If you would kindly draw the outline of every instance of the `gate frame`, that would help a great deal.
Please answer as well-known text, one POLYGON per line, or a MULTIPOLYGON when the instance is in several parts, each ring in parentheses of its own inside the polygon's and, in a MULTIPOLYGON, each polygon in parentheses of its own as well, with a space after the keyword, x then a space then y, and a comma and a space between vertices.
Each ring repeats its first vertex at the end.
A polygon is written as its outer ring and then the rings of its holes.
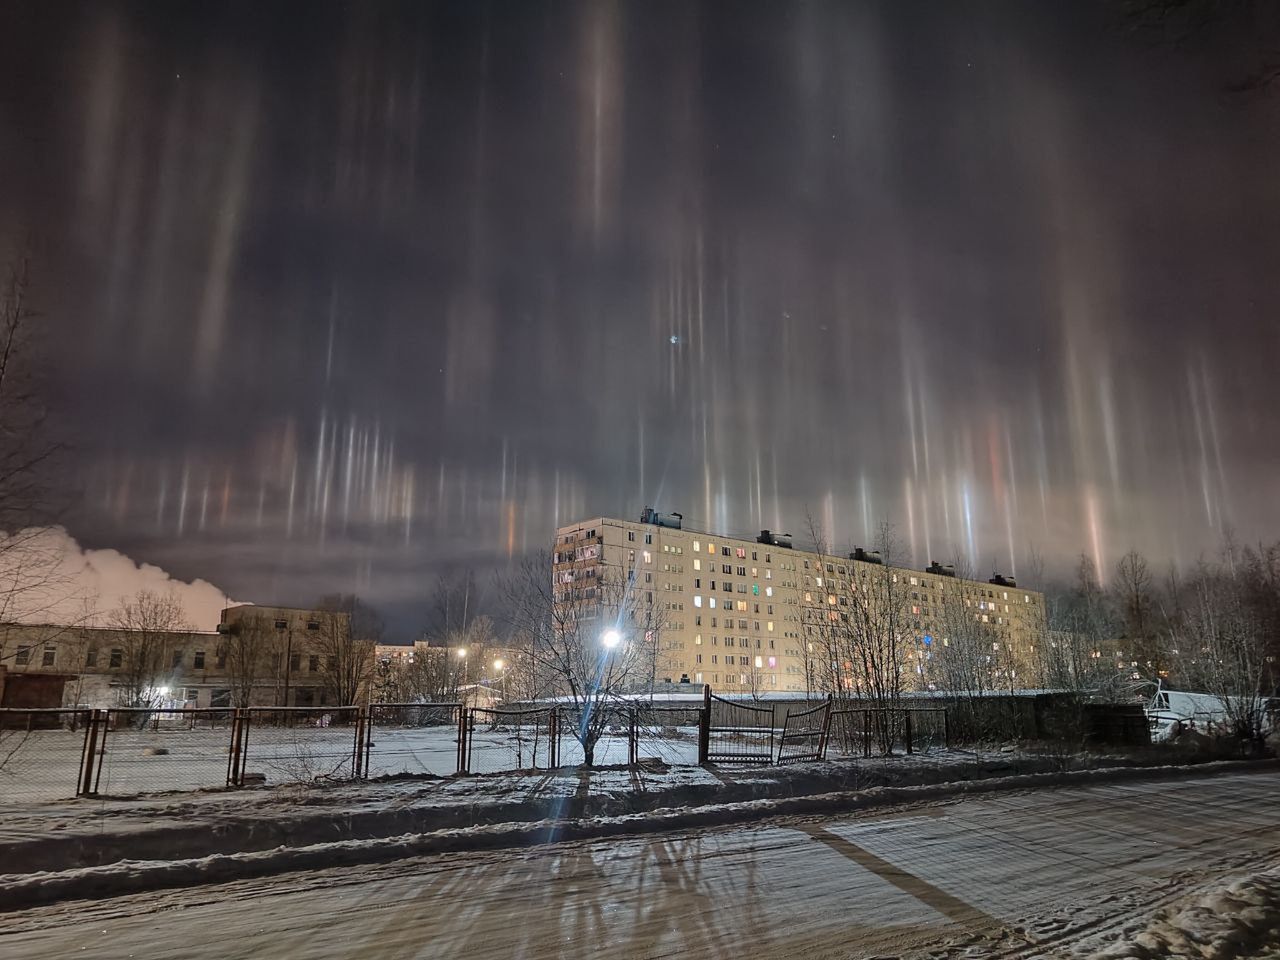
POLYGON ((825 701, 817 705, 795 713, 789 711, 784 721, 782 734, 779 740, 777 757, 775 761, 779 766, 791 763, 824 760, 825 758, 833 698, 829 693, 825 701), (794 733, 797 738, 811 738, 816 734, 818 738, 817 746, 811 751, 789 756, 783 756, 793 718, 800 719, 808 717, 823 710, 821 725, 815 729, 807 725, 794 733))
POLYGON ((710 685, 704 685, 704 703, 699 746, 699 764, 749 764, 770 765, 774 764, 774 746, 776 738, 776 729, 774 725, 774 707, 733 701, 713 694, 710 685), (736 755, 715 752, 711 748, 711 734, 717 730, 730 733, 767 733, 768 741, 765 749, 756 753, 736 755), (714 700, 736 709, 741 709, 757 715, 768 714, 769 726, 735 725, 717 728, 712 724, 712 704, 714 700))

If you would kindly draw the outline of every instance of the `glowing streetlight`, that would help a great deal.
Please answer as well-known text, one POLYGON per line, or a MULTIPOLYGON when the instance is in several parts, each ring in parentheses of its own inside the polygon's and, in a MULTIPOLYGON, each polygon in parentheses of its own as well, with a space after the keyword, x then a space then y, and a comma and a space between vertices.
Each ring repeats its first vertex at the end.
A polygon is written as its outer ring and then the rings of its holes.
POLYGON ((456 651, 456 656, 461 660, 465 660, 468 655, 468 650, 464 647, 459 647, 456 651))
POLYGON ((602 645, 607 649, 615 649, 622 641, 622 634, 616 629, 609 629, 602 635, 601 640, 602 645))
POLYGON ((496 672, 500 672, 504 669, 505 665, 504 661, 500 658, 493 660, 493 667, 496 672))

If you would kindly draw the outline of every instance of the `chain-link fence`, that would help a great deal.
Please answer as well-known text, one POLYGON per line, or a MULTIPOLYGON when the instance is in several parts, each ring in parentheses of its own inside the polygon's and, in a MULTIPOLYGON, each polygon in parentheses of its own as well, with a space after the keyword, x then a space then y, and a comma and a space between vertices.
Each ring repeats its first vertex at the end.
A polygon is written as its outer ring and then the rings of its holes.
POLYGON ((462 741, 459 753, 460 772, 477 774, 530 769, 550 769, 559 765, 560 734, 559 729, 560 716, 555 708, 509 710, 485 708, 472 708, 467 710, 461 727, 462 741))
POLYGON ((407 704, 373 704, 368 709, 368 725, 366 745, 365 776, 372 777, 412 774, 451 775, 459 771, 459 721, 464 708, 461 703, 407 704))
POLYGON ((102 795, 121 795, 225 787, 228 768, 228 741, 235 712, 229 709, 182 709, 114 708, 93 714, 85 749, 92 752, 92 778, 84 792, 102 795))
POLYGON ((0 709, 0 803, 38 802, 87 795, 120 797, 167 791, 342 781, 386 776, 476 774, 576 766, 585 763, 584 730, 598 731, 591 760, 596 765, 731 763, 779 763, 932 751, 949 745, 948 712, 941 708, 882 708, 823 703, 801 710, 796 703, 781 712, 763 703, 737 701, 708 694, 702 704, 682 706, 643 702, 595 704, 595 719, 570 704, 513 709, 467 708, 460 703, 376 704, 363 707, 277 707, 181 709, 0 709))
POLYGON ((239 731, 232 744, 233 773, 229 779, 233 785, 313 783, 354 779, 362 773, 364 745, 367 739, 366 714, 361 708, 351 707, 255 707, 239 711, 239 731), (239 764, 239 776, 234 773, 235 761, 239 764))
POLYGON ((7 709, 0 709, 0 798, 7 802, 38 802, 73 797, 79 792, 86 728, 91 712, 85 709, 7 709))

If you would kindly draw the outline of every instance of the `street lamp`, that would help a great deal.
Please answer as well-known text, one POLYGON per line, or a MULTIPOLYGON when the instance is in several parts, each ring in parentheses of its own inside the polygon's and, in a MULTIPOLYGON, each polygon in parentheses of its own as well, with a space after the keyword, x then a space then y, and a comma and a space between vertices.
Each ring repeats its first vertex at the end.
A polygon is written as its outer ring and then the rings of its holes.
POLYGON ((505 670, 506 664, 503 659, 498 658, 493 661, 493 667, 495 672, 499 677, 501 681, 502 699, 505 704, 507 698, 506 693, 506 675, 505 670))
POLYGON ((611 650, 617 648, 622 641, 622 633, 616 629, 609 629, 601 636, 601 642, 604 647, 611 650))

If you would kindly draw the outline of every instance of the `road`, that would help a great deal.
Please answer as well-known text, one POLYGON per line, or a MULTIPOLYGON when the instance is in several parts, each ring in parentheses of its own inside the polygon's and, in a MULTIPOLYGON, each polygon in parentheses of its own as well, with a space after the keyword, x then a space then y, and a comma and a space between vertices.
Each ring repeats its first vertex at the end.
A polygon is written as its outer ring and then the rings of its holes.
POLYGON ((805 960, 882 956, 1058 957, 1107 937, 1193 890, 1276 862, 1280 846, 1280 772, 1188 780, 1017 792, 855 817, 801 819, 510 851, 445 855, 347 871, 322 871, 0 914, 0 955, 9 958, 289 958, 535 958, 607 956, 612 958, 799 957, 805 960))

